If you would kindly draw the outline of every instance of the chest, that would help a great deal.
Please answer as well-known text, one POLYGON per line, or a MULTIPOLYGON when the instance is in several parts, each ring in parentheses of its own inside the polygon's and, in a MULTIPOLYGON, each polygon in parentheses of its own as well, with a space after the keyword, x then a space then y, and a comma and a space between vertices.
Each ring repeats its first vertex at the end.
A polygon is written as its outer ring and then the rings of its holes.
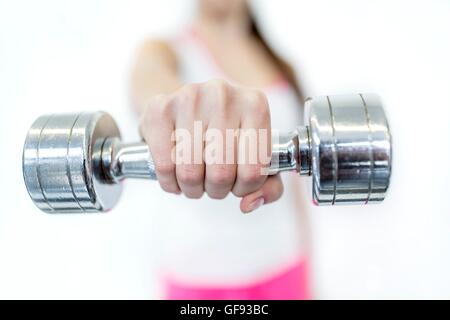
POLYGON ((209 36, 198 36, 197 40, 199 41, 206 54, 215 66, 224 77, 242 85, 259 88, 264 88, 270 85, 280 78, 280 70, 273 58, 258 40, 228 38, 209 36))
POLYGON ((279 73, 277 69, 264 53, 263 54, 251 48, 246 48, 243 46, 234 49, 227 48, 226 52, 220 52, 217 49, 217 59, 221 66, 224 72, 241 83, 246 85, 258 87, 264 87, 271 84, 279 77, 279 73))

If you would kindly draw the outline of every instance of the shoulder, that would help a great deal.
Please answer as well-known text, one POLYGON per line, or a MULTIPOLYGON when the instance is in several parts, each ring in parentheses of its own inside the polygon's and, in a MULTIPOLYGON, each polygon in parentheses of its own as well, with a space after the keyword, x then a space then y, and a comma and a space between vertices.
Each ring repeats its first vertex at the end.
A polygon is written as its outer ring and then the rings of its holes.
POLYGON ((140 49, 140 51, 156 53, 169 55, 174 53, 174 52, 171 46, 168 41, 161 39, 147 39, 141 44, 140 49))

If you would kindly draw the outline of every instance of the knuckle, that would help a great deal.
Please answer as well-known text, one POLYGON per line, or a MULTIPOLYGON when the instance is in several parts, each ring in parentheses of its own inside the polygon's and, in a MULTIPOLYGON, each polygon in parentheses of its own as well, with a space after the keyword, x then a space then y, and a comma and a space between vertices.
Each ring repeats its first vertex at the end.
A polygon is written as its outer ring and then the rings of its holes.
POLYGON ((258 90, 249 90, 246 94, 246 99, 248 103, 248 107, 259 114, 261 114, 265 115, 269 113, 269 108, 267 99, 266 95, 262 92, 258 90))
POLYGON ((203 175, 202 171, 198 169, 194 166, 189 165, 185 165, 177 168, 177 180, 181 183, 187 185, 197 185, 201 183, 203 183, 203 175))
POLYGON ((222 79, 214 79, 204 83, 208 86, 215 89, 220 92, 224 92, 227 91, 230 85, 224 80, 222 79))
POLYGON ((261 173, 261 169, 260 166, 256 165, 252 165, 250 166, 246 166, 245 169, 240 172, 239 175, 240 180, 245 184, 251 185, 259 183, 263 178, 264 177, 261 173))
POLYGON ((223 108, 227 106, 228 99, 229 93, 229 85, 223 80, 221 79, 218 79, 210 81, 209 85, 212 89, 214 91, 215 97, 217 101, 218 106, 223 108))
POLYGON ((218 186, 226 186, 230 185, 230 186, 234 183, 235 179, 235 174, 232 168, 230 168, 226 166, 217 166, 213 168, 212 168, 208 174, 208 179, 211 184, 218 186))
POLYGON ((206 82, 202 84, 202 88, 201 92, 211 101, 210 105, 217 112, 216 116, 224 116, 226 117, 229 112, 231 106, 229 102, 230 98, 231 86, 225 81, 221 79, 214 79, 206 82))
POLYGON ((155 162, 155 170, 157 175, 160 175, 165 176, 173 174, 175 171, 175 166, 173 163, 169 162, 155 162))
POLYGON ((187 84, 182 87, 177 93, 174 98, 177 104, 177 105, 181 105, 184 107, 195 107, 197 104, 197 100, 199 92, 199 85, 194 83, 190 83, 192 84, 187 84))

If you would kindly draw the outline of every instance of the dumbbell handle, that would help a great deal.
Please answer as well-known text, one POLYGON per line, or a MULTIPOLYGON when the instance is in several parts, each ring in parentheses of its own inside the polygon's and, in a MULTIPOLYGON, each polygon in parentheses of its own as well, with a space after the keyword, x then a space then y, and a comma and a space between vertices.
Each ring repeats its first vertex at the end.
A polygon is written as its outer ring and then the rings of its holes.
MULTIPOLYGON (((105 178, 114 181, 118 181, 127 178, 139 178, 157 180, 154 164, 148 146, 145 142, 131 143, 123 143, 117 138, 106 138, 102 144, 101 149, 101 168, 105 178)), ((310 150, 309 131, 307 126, 300 126, 294 132, 286 133, 273 137, 275 142, 272 147, 272 154, 270 167, 268 173, 270 175, 276 174, 282 171, 295 171, 302 175, 310 175, 310 150)))

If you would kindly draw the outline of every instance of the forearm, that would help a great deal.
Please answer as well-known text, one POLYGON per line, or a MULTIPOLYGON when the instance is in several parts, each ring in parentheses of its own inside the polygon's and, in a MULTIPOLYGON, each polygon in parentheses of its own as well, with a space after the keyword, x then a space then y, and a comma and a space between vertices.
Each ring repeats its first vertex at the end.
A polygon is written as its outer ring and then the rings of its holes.
POLYGON ((135 110, 140 114, 147 106, 148 102, 154 95, 163 94, 167 94, 174 91, 180 86, 180 82, 177 76, 169 73, 161 72, 152 68, 147 69, 137 66, 137 70, 134 72, 131 86, 132 103, 135 110), (151 74, 158 74, 158 80, 157 78, 151 74))
POLYGON ((161 47, 161 44, 150 43, 145 45, 139 50, 132 70, 131 79, 131 102, 136 112, 140 114, 147 106, 149 101, 154 95, 171 93, 181 86, 181 82, 177 73, 176 61, 172 53, 165 47, 161 47))

